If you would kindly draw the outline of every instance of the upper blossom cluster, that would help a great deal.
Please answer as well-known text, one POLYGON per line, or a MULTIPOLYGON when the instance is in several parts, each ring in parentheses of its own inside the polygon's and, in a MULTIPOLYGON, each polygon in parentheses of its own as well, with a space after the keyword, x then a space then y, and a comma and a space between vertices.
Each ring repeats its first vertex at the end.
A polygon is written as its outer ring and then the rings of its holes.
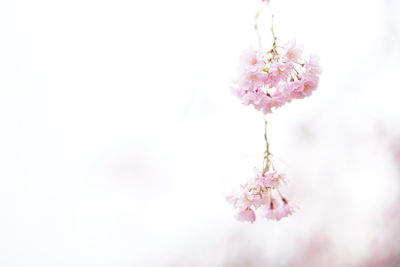
POLYGON ((293 40, 282 47, 276 47, 265 53, 260 53, 253 49, 246 50, 241 57, 241 68, 240 75, 234 81, 234 94, 239 97, 243 104, 248 105, 252 105, 258 110, 263 111, 264 114, 271 113, 273 108, 277 108, 289 102, 293 99, 300 99, 311 95, 313 91, 317 88, 321 69, 318 63, 319 60, 317 56, 311 56, 307 61, 302 58, 303 48, 293 40))
POLYGON ((292 205, 283 197, 279 191, 280 186, 286 182, 283 174, 279 173, 273 170, 267 172, 261 171, 257 172, 253 179, 243 186, 242 185, 239 194, 227 196, 227 201, 233 205, 237 210, 236 218, 240 221, 248 221, 252 223, 256 220, 256 215, 255 210, 260 208, 262 217, 274 220, 279 220, 292 214, 294 209, 292 205))

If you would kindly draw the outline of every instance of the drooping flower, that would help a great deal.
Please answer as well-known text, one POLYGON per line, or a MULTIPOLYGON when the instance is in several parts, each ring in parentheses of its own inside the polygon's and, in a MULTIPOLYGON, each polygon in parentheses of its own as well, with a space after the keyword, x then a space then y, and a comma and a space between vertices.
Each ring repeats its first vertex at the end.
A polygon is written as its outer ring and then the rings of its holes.
POLYGON ((263 216, 266 218, 279 221, 280 220, 285 217, 292 215, 294 211, 294 207, 290 205, 286 199, 282 197, 280 202, 275 199, 271 199, 269 205, 265 206, 265 207, 263 211, 263 216))
POLYGON ((237 78, 236 82, 240 88, 247 90, 254 91, 258 90, 262 88, 264 84, 263 81, 263 77, 262 73, 258 72, 244 72, 237 78))
POLYGON ((313 73, 314 75, 318 75, 322 73, 322 69, 320 65, 319 64, 319 57, 316 55, 312 54, 310 57, 310 58, 304 65, 305 70, 306 68, 306 73, 313 73))
POLYGON ((260 183, 261 184, 265 187, 270 188, 278 188, 283 184, 285 183, 285 179, 284 175, 279 173, 274 170, 272 171, 263 173, 262 171, 257 179, 260 183))
POLYGON ((291 40, 291 41, 287 43, 284 47, 284 59, 288 62, 296 63, 297 62, 301 59, 301 57, 303 50, 303 46, 301 45, 296 45, 296 40, 291 40))
POLYGON ((257 51, 251 48, 250 48, 243 53, 240 59, 241 59, 241 64, 243 69, 247 72, 258 72, 262 70, 265 65, 265 62, 258 56, 257 51))
POLYGON ((254 211, 250 208, 245 208, 247 209, 242 210, 237 213, 236 218, 240 221, 247 221, 251 223, 253 223, 256 219, 256 215, 254 211))
POLYGON ((271 197, 269 202, 267 206, 266 204, 262 212, 264 217, 268 219, 275 220, 279 220, 281 219, 279 215, 279 208, 280 204, 275 198, 271 197))
POLYGON ((284 198, 282 198, 282 201, 283 203, 279 211, 279 216, 280 220, 281 218, 289 216, 293 214, 294 210, 294 206, 293 206, 284 198))

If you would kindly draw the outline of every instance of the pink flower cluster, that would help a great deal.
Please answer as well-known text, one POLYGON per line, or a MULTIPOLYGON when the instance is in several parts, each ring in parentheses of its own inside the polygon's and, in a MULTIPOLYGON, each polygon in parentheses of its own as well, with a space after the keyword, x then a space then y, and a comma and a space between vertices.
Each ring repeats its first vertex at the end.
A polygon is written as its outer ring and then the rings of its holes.
POLYGON ((255 210, 261 210, 261 216, 273 220, 279 220, 290 215, 294 212, 294 207, 287 199, 283 197, 279 189, 282 185, 286 183, 284 175, 273 170, 267 171, 257 171, 255 177, 242 187, 240 191, 237 195, 231 195, 227 196, 227 201, 234 206, 237 211, 236 218, 240 221, 248 221, 252 223, 256 220, 256 215, 255 210))
POLYGON ((239 77, 234 80, 234 85, 233 89, 234 93, 241 101, 244 105, 253 105, 256 109, 261 111, 265 114, 272 112, 272 108, 276 108, 288 103, 293 99, 300 99, 311 95, 314 90, 318 87, 319 77, 321 72, 321 68, 318 63, 319 60, 317 56, 312 56, 307 60, 302 59, 303 48, 293 40, 283 47, 275 46, 270 50, 265 53, 258 52, 253 49, 246 50, 241 59, 241 71, 239 77))

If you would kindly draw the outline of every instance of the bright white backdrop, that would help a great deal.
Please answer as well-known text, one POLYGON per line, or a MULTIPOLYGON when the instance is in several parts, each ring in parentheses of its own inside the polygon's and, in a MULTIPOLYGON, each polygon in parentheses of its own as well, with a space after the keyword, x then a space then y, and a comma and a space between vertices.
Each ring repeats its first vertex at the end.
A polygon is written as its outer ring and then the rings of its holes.
MULTIPOLYGON (((284 42, 293 38, 304 44, 307 52, 319 54, 324 71, 319 89, 312 97, 286 106, 270 117, 270 140, 279 165, 290 177, 287 194, 302 207, 296 215, 279 223, 260 221, 253 225, 237 223, 233 218, 233 212, 224 199, 224 194, 248 178, 254 167, 260 164, 263 148, 263 117, 251 108, 242 106, 230 93, 230 82, 237 69, 238 57, 244 49, 257 44, 252 20, 259 5, 257 0, 183 1, 12 1, 2 0, 0 4, 0 266, 290 266, 292 259, 302 263, 305 246, 321 256, 303 266, 346 266, 363 263, 374 243, 382 250, 392 235, 382 213, 398 201, 399 160, 394 152, 400 136, 400 119, 398 83, 400 34, 399 3, 393 0, 346 1, 288 0, 271 0, 275 11, 278 41, 284 42)), ((268 36, 267 16, 263 35, 268 36)))

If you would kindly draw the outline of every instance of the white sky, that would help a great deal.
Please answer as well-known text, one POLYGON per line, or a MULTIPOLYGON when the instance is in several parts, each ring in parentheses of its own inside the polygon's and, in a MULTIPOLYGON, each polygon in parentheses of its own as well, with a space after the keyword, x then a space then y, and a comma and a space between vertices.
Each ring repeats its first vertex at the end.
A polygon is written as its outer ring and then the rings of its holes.
MULTIPOLYGON (((398 175, 388 154, 390 141, 400 137, 399 86, 397 82, 400 39, 399 2, 376 0, 363 1, 271 0, 275 11, 278 40, 283 43, 292 38, 305 45, 306 52, 319 54, 324 71, 318 91, 310 98, 295 102, 277 111, 270 119, 270 140, 278 164, 290 177, 287 193, 302 206, 297 215, 279 223, 260 221, 253 225, 237 223, 232 217, 233 211, 225 202, 224 194, 247 179, 254 167, 261 163, 263 147, 263 117, 251 108, 242 106, 230 93, 230 82, 237 69, 238 59, 243 50, 256 44, 252 18, 260 4, 256 0, 150 1, 6 1, 0 3, 0 266, 223 266, 239 250, 248 257, 273 262, 277 267, 286 264, 280 260, 281 254, 296 255, 296 242, 302 242, 316 232, 327 233, 338 255, 343 250, 353 251, 347 259, 353 263, 367 253, 380 212, 398 196, 395 182, 398 175)), ((265 16, 265 37, 269 34, 265 16)))

